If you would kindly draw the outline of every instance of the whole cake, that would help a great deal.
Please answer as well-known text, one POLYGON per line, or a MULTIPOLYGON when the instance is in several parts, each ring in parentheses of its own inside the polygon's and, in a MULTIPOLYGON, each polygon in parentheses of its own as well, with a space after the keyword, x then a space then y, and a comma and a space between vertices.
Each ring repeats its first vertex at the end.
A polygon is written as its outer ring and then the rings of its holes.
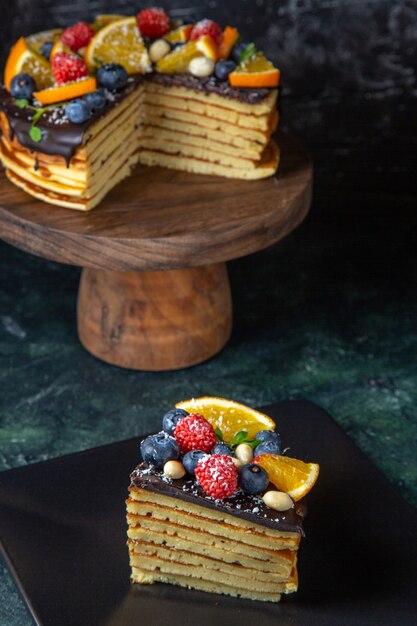
POLYGON ((156 165, 197 173, 244 179, 258 179, 274 175, 279 163, 279 148, 271 137, 279 124, 276 106, 280 73, 253 43, 242 41, 237 29, 226 25, 224 29, 208 18, 192 24, 174 22, 163 9, 152 8, 140 11, 137 16, 101 15, 92 23, 79 22, 64 30, 56 29, 20 38, 11 49, 4 72, 4 84, 0 88, 0 154, 8 179, 35 197, 57 205, 87 211, 96 206, 110 189, 131 173, 135 164, 156 165))
POLYGON ((319 466, 288 457, 284 454, 280 437, 271 418, 242 404, 220 398, 204 397, 179 403, 162 418, 163 431, 144 439, 141 444, 142 461, 132 473, 127 503, 128 541, 132 582, 146 584, 162 582, 205 591, 264 601, 279 601, 282 595, 298 590, 297 553, 301 539, 306 508, 303 498, 313 486, 319 473, 319 466))

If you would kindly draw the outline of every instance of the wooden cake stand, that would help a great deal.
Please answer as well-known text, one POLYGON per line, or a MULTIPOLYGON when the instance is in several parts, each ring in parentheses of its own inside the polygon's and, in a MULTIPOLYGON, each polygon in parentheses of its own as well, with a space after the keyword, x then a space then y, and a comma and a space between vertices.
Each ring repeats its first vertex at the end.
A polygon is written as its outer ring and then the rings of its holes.
POLYGON ((303 149, 288 136, 280 136, 281 162, 277 175, 260 181, 245 181, 195 175, 159 168, 139 167, 132 176, 114 188, 98 208, 88 213, 51 206, 31 197, 7 181, 4 172, 0 172, 0 237, 18 248, 55 261, 83 267, 78 297, 78 333, 83 346, 99 359, 126 368, 156 371, 183 368, 204 361, 219 351, 229 339, 232 326, 232 303, 225 261, 269 247, 290 233, 305 217, 311 201, 312 166, 303 149))

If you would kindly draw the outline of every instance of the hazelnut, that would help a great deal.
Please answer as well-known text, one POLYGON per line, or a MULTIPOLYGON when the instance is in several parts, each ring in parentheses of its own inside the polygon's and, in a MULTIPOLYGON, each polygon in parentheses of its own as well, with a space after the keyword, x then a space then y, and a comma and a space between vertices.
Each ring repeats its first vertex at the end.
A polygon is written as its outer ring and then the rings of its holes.
POLYGON ((251 462, 253 458, 253 452, 252 448, 249 444, 245 443, 241 443, 236 447, 235 452, 235 456, 243 463, 241 464, 246 464, 251 462))
POLYGON ((289 509, 293 506, 293 501, 287 493, 278 491, 267 491, 263 496, 263 501, 268 507, 277 511, 285 511, 289 509))
POLYGON ((162 39, 158 39, 152 43, 149 49, 149 54, 151 61, 155 63, 164 57, 170 52, 171 48, 170 44, 166 40, 162 39))
POLYGON ((197 57, 191 60, 188 67, 189 72, 194 76, 199 77, 206 77, 212 75, 214 71, 215 65, 213 60, 207 57, 201 56, 202 57, 197 57))
POLYGON ((243 466, 243 464, 241 460, 235 457, 231 457, 234 464, 238 472, 240 471, 240 470, 243 466))
POLYGON ((185 475, 186 471, 182 463, 178 461, 174 460, 169 460, 171 461, 166 462, 163 468, 163 471, 165 475, 173 479, 180 479, 185 475))

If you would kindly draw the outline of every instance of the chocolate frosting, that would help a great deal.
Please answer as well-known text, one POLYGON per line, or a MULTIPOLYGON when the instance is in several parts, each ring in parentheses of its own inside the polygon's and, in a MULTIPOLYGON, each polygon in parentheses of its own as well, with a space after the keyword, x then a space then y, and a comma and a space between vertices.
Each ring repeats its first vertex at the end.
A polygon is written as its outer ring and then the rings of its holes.
MULTIPOLYGON (((222 512, 277 530, 298 533, 304 536, 302 520, 306 512, 305 504, 297 502, 294 508, 284 512, 278 512, 266 506, 260 497, 245 495, 240 489, 232 496, 223 500, 216 500, 206 495, 193 477, 187 474, 183 478, 174 480, 165 476, 161 470, 157 470, 154 466, 146 463, 140 463, 131 475, 131 485, 159 494, 158 493, 222 512)), ((269 489, 275 489, 274 485, 270 485, 269 489)))

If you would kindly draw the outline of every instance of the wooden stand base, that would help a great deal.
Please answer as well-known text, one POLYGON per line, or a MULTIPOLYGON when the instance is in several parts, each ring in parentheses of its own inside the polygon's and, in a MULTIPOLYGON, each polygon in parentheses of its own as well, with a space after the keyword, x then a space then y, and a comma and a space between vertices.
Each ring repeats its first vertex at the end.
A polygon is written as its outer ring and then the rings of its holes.
POLYGON ((202 362, 214 355, 224 346, 230 336, 232 325, 232 303, 226 266, 224 262, 207 266, 175 270, 148 272, 121 272, 85 268, 82 273, 78 297, 78 331, 81 342, 88 351, 103 361, 122 367, 139 370, 159 371, 183 368, 202 362))

